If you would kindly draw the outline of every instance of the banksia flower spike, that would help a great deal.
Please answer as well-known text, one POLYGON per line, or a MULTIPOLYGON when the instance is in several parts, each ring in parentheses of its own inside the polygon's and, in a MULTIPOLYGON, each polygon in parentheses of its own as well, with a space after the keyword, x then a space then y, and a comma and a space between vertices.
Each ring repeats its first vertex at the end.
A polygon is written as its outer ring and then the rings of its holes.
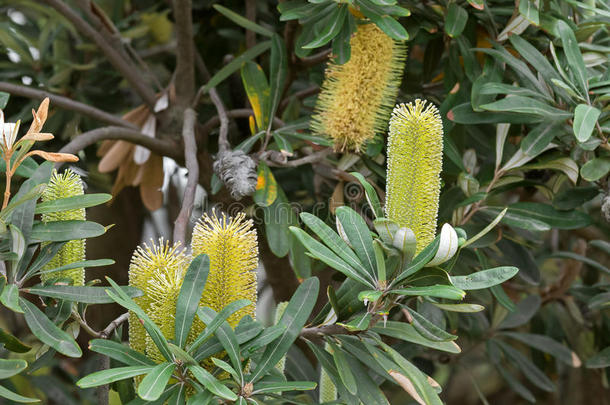
POLYGON ((211 215, 205 214, 198 222, 194 229, 192 239, 192 253, 194 257, 204 253, 209 256, 210 268, 200 305, 208 307, 218 312, 228 304, 241 299, 247 299, 253 303, 245 307, 230 316, 227 322, 234 328, 244 316, 249 315, 254 318, 257 295, 256 270, 258 263, 257 235, 251 220, 245 220, 245 214, 241 213, 234 217, 228 217, 223 213, 220 219, 214 210, 211 215))
MULTIPOLYGON (((158 243, 150 246, 146 244, 137 248, 132 257, 129 270, 129 285, 138 288, 144 292, 142 296, 133 299, 160 328, 164 335, 168 338, 174 334, 174 318, 177 297, 190 261, 188 256, 177 245, 171 246, 161 238, 158 243)), ((135 314, 130 313, 129 320, 129 336, 130 346, 135 350, 139 351, 159 360, 162 359, 158 350, 150 340, 143 326, 135 314)))
POLYGON ((442 166, 443 134, 441 117, 436 107, 418 99, 413 103, 397 105, 392 114, 389 130, 386 194, 386 216, 403 227, 411 228, 417 239, 416 252, 418 253, 435 238, 440 189, 440 173, 442 166))
POLYGON ((326 75, 317 103, 311 126, 312 131, 317 134, 330 136, 334 141, 335 149, 340 151, 349 150, 359 151, 367 141, 372 139, 376 133, 385 132, 387 121, 399 89, 406 56, 406 47, 404 43, 395 41, 384 33, 374 24, 360 24, 351 39, 351 56, 349 61, 342 65, 335 64, 331 61, 326 71, 326 75))
MULTIPOLYGON (((75 286, 84 286, 85 274, 84 268, 78 268, 56 272, 45 273, 45 270, 49 270, 73 263, 85 260, 85 239, 68 241, 48 263, 43 269, 40 277, 43 282, 53 279, 60 278, 70 278, 75 286)), ((71 170, 67 169, 61 175, 55 170, 42 196, 44 202, 80 195, 84 193, 82 180, 79 175, 75 173, 71 170)), ((85 208, 69 210, 42 214, 42 222, 74 220, 85 220, 86 217, 85 208)))

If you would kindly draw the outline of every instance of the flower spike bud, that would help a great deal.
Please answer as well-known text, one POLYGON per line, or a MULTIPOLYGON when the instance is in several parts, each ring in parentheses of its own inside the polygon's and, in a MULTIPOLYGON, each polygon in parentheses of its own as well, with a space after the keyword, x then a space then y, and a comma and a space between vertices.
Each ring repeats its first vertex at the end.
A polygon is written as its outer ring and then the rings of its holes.
POLYGON ((335 150, 361 150, 365 143, 373 138, 375 134, 384 132, 399 89, 406 57, 406 47, 404 43, 395 41, 378 28, 375 24, 360 24, 350 41, 351 49, 351 56, 349 61, 342 65, 330 62, 325 74, 325 79, 316 106, 315 113, 312 119, 311 128, 314 133, 328 136, 333 139, 335 150))
POLYGON ((242 299, 247 299, 252 303, 231 315, 227 321, 234 328, 245 315, 255 316, 257 294, 256 271, 258 264, 258 256, 257 235, 251 220, 245 220, 245 213, 240 213, 235 217, 229 217, 223 214, 219 217, 213 210, 211 215, 204 214, 193 230, 192 242, 192 253, 194 257, 204 253, 208 255, 210 262, 210 268, 200 305, 211 308, 217 312, 232 302, 242 299))
POLYGON ((403 227, 410 228, 416 236, 416 253, 418 253, 434 239, 436 230, 440 188, 440 173, 442 166, 443 134, 441 117, 436 107, 418 99, 413 103, 397 105, 392 114, 389 131, 386 196, 386 216, 403 227))
MULTIPOLYGON (((41 280, 45 282, 52 279, 63 278, 70 278, 75 286, 84 286, 85 274, 84 268, 78 268, 56 272, 45 273, 44 271, 53 269, 76 262, 85 260, 85 239, 68 241, 48 263, 43 269, 41 276, 41 280)), ((64 198, 76 196, 84 194, 83 184, 80 176, 69 169, 60 174, 56 171, 54 171, 48 185, 42 195, 42 200, 46 202, 64 198)), ((86 213, 84 208, 78 209, 47 213, 42 215, 42 222, 74 220, 86 220, 86 213)))
MULTIPOLYGON (((177 297, 189 264, 190 259, 178 245, 171 246, 161 238, 157 244, 151 241, 150 247, 145 243, 142 247, 138 247, 132 257, 129 269, 129 285, 138 288, 144 292, 142 296, 133 299, 158 326, 166 337, 174 336, 174 322, 173 318, 175 313, 177 297)), ((161 360, 160 354, 152 342, 147 342, 150 338, 135 314, 130 312, 129 319, 129 339, 130 345, 133 349, 147 354, 156 359, 161 360), (148 353, 147 346, 155 348, 148 353)))

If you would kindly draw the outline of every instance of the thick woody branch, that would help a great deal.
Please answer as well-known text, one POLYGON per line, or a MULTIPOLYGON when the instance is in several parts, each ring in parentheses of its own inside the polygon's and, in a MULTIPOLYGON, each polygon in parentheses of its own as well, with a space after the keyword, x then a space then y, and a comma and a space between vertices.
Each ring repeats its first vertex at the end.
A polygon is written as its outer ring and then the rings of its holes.
POLYGON ((156 97, 153 91, 142 78, 140 72, 115 49, 103 36, 81 17, 69 6, 60 0, 42 0, 57 11, 69 21, 70 21, 79 32, 90 39, 97 45, 107 58, 108 60, 123 76, 127 80, 142 99, 152 110, 154 106, 156 97))
POLYGON ((113 331, 120 325, 124 322, 128 320, 129 314, 130 313, 126 312, 115 319, 102 331, 100 333, 100 337, 104 339, 105 339, 109 338, 113 331))
POLYGON ((327 335, 351 335, 356 333, 352 332, 341 326, 336 324, 331 324, 333 325, 328 325, 319 327, 303 328, 300 334, 300 337, 310 340, 314 340, 319 339, 327 335))
POLYGON ((144 135, 138 131, 123 127, 108 126, 96 129, 80 134, 61 149, 60 153, 68 153, 75 154, 89 146, 104 140, 123 140, 138 145, 144 146, 160 156, 167 156, 175 159, 181 160, 182 154, 176 149, 176 145, 171 141, 154 138, 144 135))
POLYGON ((175 78, 177 99, 179 105, 185 108, 192 103, 195 89, 194 62, 193 32, 192 25, 192 4, 191 0, 173 0, 173 4, 177 44, 175 78))
POLYGON ((51 101, 52 105, 68 110, 74 111, 92 118, 104 123, 114 125, 132 128, 137 128, 135 125, 116 116, 99 109, 63 96, 58 95, 42 90, 38 90, 30 87, 4 82, 0 82, 0 90, 14 95, 42 101, 43 99, 48 97, 51 101))
POLYGON ((187 182, 181 208, 178 216, 175 222, 173 238, 174 243, 179 242, 184 246, 188 224, 194 202, 199 175, 199 168, 197 158, 197 147, 195 137, 195 129, 196 118, 195 111, 188 107, 184 112, 183 128, 182 132, 184 143, 185 164, 188 171, 187 182))

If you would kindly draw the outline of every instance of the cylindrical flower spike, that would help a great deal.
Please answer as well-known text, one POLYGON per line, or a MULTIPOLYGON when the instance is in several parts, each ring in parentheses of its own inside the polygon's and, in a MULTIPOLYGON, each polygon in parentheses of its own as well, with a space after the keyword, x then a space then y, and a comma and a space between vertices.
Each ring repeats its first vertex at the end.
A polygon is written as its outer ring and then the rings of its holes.
POLYGON ((347 150, 359 150, 378 133, 384 132, 399 89, 406 57, 406 47, 404 43, 395 41, 384 33, 374 24, 360 24, 351 39, 351 56, 349 61, 342 65, 329 63, 311 124, 312 131, 317 134, 330 136, 334 141, 335 149, 340 151, 347 150))
MULTIPOLYGON (((158 244, 153 243, 150 247, 146 244, 137 248, 132 257, 129 270, 129 285, 138 288, 144 292, 142 296, 133 299, 161 329, 164 335, 169 338, 174 335, 174 319, 177 297, 189 264, 190 258, 176 245, 170 246, 168 242, 160 239, 158 244)), ((156 354, 160 355, 155 347, 151 354, 147 352, 147 333, 135 314, 130 313, 129 320, 129 336, 130 346, 135 350, 148 354, 156 358, 156 354)))
POLYGON ((198 222, 194 229, 192 239, 192 255, 196 256, 204 253, 209 256, 210 268, 200 305, 211 308, 217 312, 232 302, 242 299, 247 299, 253 303, 245 307, 231 315, 227 321, 234 328, 245 315, 255 316, 257 294, 256 271, 258 260, 257 236, 251 220, 245 220, 245 214, 241 213, 234 217, 228 217, 224 214, 219 218, 213 210, 211 215, 205 214, 198 222))
POLYGON ((434 239, 436 231, 440 189, 440 174, 442 166, 443 132, 441 117, 436 107, 418 99, 413 103, 397 105, 392 114, 389 131, 386 194, 386 216, 403 227, 411 229, 416 237, 416 253, 418 253, 434 239))
MULTIPOLYGON (((84 268, 78 268, 56 272, 45 273, 45 270, 49 270, 73 263, 85 260, 85 239, 68 241, 59 251, 47 264, 43 269, 40 277, 43 282, 53 279, 62 278, 70 278, 75 286, 84 286, 85 274, 84 268)), ((42 200, 46 202, 69 197, 80 195, 84 193, 82 180, 79 175, 75 173, 72 170, 68 169, 60 174, 56 171, 52 175, 48 185, 42 195, 42 200)), ((85 220, 86 217, 85 208, 48 213, 42 215, 42 222, 74 220, 85 220)))

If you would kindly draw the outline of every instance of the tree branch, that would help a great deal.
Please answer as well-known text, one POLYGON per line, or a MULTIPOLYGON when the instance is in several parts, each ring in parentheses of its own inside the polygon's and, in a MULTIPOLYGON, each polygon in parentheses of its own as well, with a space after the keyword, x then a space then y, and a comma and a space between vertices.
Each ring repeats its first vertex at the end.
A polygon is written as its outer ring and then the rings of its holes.
POLYGON ((110 63, 121 73, 151 110, 153 110, 156 98, 154 93, 150 87, 142 80, 142 76, 135 67, 127 60, 110 44, 105 39, 101 34, 75 12, 71 7, 59 0, 42 0, 56 10, 69 21, 70 21, 79 32, 93 41, 97 45, 107 58, 110 63))
POLYGON ((118 317, 109 324, 104 330, 100 332, 100 337, 104 339, 105 339, 109 338, 112 332, 120 325, 124 322, 128 320, 129 314, 130 313, 126 312, 118 317))
POLYGON ((175 78, 177 99, 178 105, 185 108, 192 103, 195 89, 194 64, 193 30, 192 27, 192 4, 191 0, 173 0, 173 7, 174 13, 177 44, 176 53, 176 65, 175 78))
POLYGON ((350 335, 357 334, 357 332, 352 332, 341 326, 336 324, 332 324, 318 327, 305 328, 301 330, 300 337, 310 340, 315 340, 320 338, 326 335, 350 335))
POLYGON ((150 137, 143 134, 138 131, 122 127, 108 126, 85 132, 77 136, 60 150, 61 153, 70 153, 75 154, 89 146, 103 140, 123 140, 134 144, 143 146, 155 153, 162 156, 167 156, 181 161, 182 154, 178 151, 174 142, 150 137))
MULTIPOLYGON (((249 20, 255 23, 256 21, 256 0, 245 0, 245 17, 249 20)), ((251 48, 256 45, 256 33, 250 30, 246 30, 246 37, 245 35, 246 43, 246 48, 251 48)))
POLYGON ((178 216, 175 222, 173 238, 174 243, 179 242, 184 246, 185 242, 188 223, 193 206, 199 175, 199 168, 197 160, 197 147, 195 137, 195 130, 194 130, 196 119, 195 111, 188 107, 184 112, 184 116, 182 133, 184 141, 185 164, 188 171, 187 182, 181 208, 178 216))
POLYGON ((133 124, 107 112, 69 98, 29 87, 5 82, 0 82, 0 90, 18 96, 38 100, 42 100, 48 97, 53 105, 69 110, 77 112, 90 117, 104 123, 137 129, 137 127, 133 124))

